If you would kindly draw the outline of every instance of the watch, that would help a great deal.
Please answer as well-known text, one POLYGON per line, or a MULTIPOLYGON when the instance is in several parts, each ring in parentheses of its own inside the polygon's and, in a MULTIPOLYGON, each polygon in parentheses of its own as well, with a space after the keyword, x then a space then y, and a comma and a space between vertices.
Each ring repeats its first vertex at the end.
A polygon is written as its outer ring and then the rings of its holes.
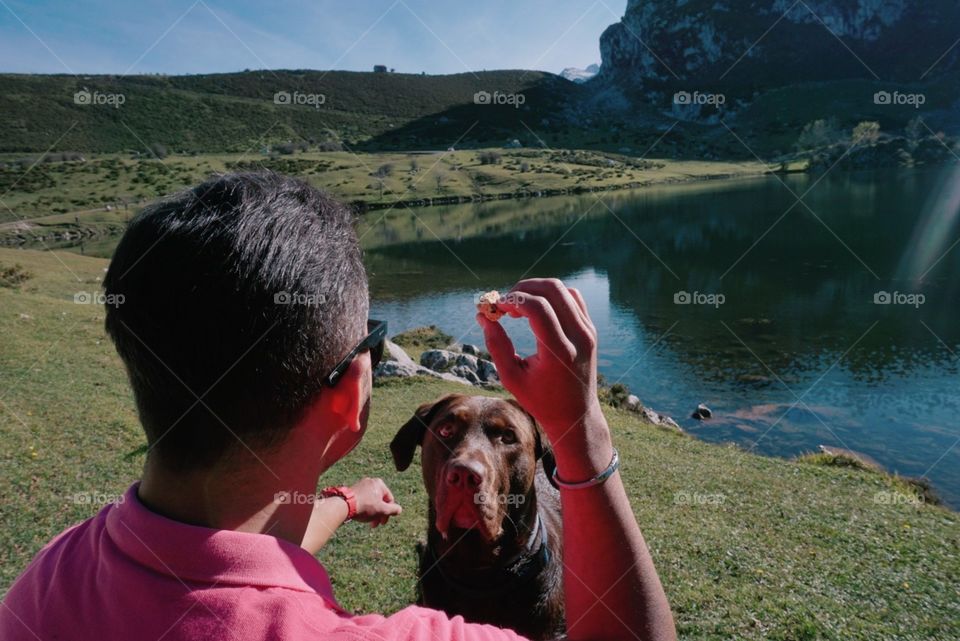
POLYGON ((321 491, 321 496, 324 498, 335 496, 342 498, 346 503, 348 507, 347 521, 353 519, 357 513, 357 501, 354 493, 348 486, 332 486, 326 488, 321 491))

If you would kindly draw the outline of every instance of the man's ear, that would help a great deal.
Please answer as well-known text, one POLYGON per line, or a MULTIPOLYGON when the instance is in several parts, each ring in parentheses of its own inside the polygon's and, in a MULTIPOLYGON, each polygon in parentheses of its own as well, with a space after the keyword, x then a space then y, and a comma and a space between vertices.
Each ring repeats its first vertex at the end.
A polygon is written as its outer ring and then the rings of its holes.
POLYGON ((334 388, 322 390, 327 397, 329 409, 339 418, 340 422, 348 427, 352 432, 359 432, 363 429, 362 422, 363 406, 365 401, 364 388, 364 371, 360 358, 353 360, 334 388))
POLYGON ((421 445, 427 428, 432 421, 437 412, 451 401, 462 396, 462 394, 452 393, 431 402, 425 403, 419 406, 410 420, 401 427, 390 444, 390 448, 394 461, 397 471, 404 471, 410 466, 417 446, 421 445))

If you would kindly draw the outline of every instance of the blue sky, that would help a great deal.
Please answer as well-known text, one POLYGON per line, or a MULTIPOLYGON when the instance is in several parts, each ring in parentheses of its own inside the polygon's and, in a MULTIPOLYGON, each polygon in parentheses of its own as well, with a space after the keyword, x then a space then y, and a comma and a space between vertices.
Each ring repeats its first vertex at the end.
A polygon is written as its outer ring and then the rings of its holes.
POLYGON ((371 70, 374 64, 384 64, 401 72, 453 73, 491 69, 534 69, 558 72, 566 66, 584 67, 600 61, 598 39, 603 30, 622 16, 627 0, 272 0, 185 0, 160 2, 156 0, 0 0, 0 71, 34 73, 190 73, 235 71, 250 68, 293 68, 371 70))

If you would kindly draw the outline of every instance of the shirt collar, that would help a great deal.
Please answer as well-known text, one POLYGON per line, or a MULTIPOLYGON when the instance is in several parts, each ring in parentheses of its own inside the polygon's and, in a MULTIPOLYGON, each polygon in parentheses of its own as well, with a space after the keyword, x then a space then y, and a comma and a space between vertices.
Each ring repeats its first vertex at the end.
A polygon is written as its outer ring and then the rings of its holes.
POLYGON ((325 569, 310 553, 291 543, 269 535, 207 528, 183 523, 167 518, 149 510, 138 498, 139 481, 132 485, 123 496, 123 500, 107 508, 106 527, 109 536, 126 555, 162 574, 171 576, 183 582, 264 587, 278 587, 319 594, 331 608, 343 612, 334 599, 331 583, 325 569))

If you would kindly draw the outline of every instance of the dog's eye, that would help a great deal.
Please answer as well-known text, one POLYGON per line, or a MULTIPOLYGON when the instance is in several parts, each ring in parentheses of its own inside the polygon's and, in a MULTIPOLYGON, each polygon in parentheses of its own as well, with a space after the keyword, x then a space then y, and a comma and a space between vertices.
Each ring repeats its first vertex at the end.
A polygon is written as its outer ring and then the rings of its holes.
POLYGON ((437 435, 445 439, 451 437, 454 433, 455 429, 452 423, 444 423, 439 426, 436 430, 437 435))
POLYGON ((499 436, 502 443, 507 444, 514 444, 518 441, 514 432, 507 430, 499 432, 499 436))

